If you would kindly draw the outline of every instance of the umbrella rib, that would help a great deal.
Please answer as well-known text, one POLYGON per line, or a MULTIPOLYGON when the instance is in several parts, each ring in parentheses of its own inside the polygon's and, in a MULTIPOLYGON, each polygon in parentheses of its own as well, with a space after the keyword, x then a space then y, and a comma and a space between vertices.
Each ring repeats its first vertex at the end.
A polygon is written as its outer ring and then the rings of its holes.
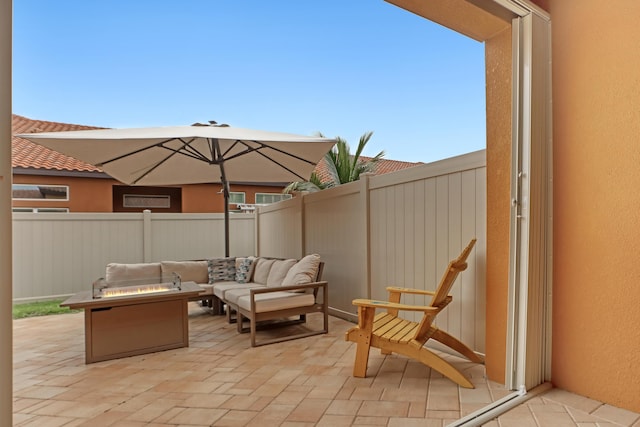
POLYGON ((188 142, 181 138, 171 138, 147 147, 142 148, 95 165, 99 167, 107 164, 136 154, 150 149, 156 147, 162 148, 169 151, 169 155, 158 162, 132 181, 133 185, 137 183, 175 155, 179 154, 209 163, 213 162, 190 145, 196 138, 192 138, 188 142), (165 146, 168 143, 173 141, 180 141, 182 144, 182 148, 176 149, 165 146))
POLYGON ((279 166, 302 180, 306 180, 308 179, 301 176, 283 164, 273 159, 264 153, 260 151, 261 149, 268 148, 285 155, 303 162, 305 162, 311 165, 317 164, 304 158, 290 153, 259 141, 250 141, 259 145, 259 147, 255 148, 249 146, 247 142, 240 140, 236 140, 229 149, 226 150, 224 154, 228 153, 236 144, 243 144, 247 148, 246 150, 228 157, 227 159, 223 157, 223 161, 228 161, 246 154, 253 152, 255 152, 271 162, 279 166))

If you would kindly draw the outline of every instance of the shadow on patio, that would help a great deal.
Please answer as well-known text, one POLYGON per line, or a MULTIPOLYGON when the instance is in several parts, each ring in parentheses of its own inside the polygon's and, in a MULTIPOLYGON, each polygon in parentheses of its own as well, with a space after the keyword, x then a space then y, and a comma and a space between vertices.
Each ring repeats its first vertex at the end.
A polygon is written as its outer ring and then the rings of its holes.
MULTIPOLYGON (((14 320, 14 426, 161 426, 165 425, 228 426, 258 425, 263 426, 326 425, 443 426, 507 394, 503 386, 485 380, 483 366, 452 358, 476 384, 475 390, 463 389, 417 362, 395 356, 381 356, 378 351, 372 351, 367 379, 351 377, 355 346, 343 340, 344 333, 353 324, 331 316, 329 334, 251 349, 248 334, 237 334, 235 325, 228 325, 223 316, 212 316, 195 303, 190 303, 190 347, 86 365, 84 361, 84 322, 82 313, 14 320)), ((585 407, 589 400, 555 390, 536 398, 491 423, 495 425, 560 425, 555 422, 573 420, 572 425, 595 425, 603 420, 587 413, 597 410, 585 407), (545 399, 546 395, 560 397, 558 402, 545 399), (569 410, 573 401, 579 409, 569 410)), ((621 425, 633 425, 635 414, 616 413, 621 425)), ((308 322, 320 322, 319 316, 311 315, 308 322)), ((282 333, 284 329, 275 329, 266 333, 282 333)))

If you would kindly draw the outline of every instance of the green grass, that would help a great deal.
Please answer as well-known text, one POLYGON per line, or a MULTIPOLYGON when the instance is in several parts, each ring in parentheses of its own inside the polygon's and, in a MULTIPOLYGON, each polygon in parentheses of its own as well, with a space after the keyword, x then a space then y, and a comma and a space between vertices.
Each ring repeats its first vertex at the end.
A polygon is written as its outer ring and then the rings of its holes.
POLYGON ((59 305, 63 300, 61 299, 55 300, 41 301, 25 303, 13 304, 13 319, 17 319, 29 317, 50 315, 55 314, 66 314, 81 311, 79 310, 71 310, 67 307, 60 307, 59 305))

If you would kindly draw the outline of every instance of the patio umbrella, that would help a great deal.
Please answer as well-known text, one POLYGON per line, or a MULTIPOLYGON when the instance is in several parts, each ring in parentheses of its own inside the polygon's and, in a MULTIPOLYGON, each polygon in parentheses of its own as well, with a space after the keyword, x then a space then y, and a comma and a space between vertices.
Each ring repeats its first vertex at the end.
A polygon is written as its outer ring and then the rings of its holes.
POLYGON ((196 125, 190 126, 107 129, 23 134, 17 136, 98 167, 114 178, 128 185, 146 185, 153 186, 204 183, 221 183, 225 200, 225 256, 229 256, 229 184, 285 183, 309 178, 315 166, 337 141, 333 139, 231 127, 226 125, 196 125))

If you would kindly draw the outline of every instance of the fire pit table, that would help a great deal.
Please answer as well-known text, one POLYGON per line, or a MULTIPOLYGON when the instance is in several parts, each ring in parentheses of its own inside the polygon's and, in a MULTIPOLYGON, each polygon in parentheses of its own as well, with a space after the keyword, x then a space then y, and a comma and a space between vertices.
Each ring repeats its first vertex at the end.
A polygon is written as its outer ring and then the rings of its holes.
POLYGON ((108 287, 94 286, 93 290, 75 294, 63 302, 61 306, 73 309, 84 309, 85 325, 85 360, 86 364, 107 360, 189 346, 188 317, 188 300, 202 292, 202 288, 194 282, 185 282, 161 283, 141 285, 130 283, 126 286, 108 287))

